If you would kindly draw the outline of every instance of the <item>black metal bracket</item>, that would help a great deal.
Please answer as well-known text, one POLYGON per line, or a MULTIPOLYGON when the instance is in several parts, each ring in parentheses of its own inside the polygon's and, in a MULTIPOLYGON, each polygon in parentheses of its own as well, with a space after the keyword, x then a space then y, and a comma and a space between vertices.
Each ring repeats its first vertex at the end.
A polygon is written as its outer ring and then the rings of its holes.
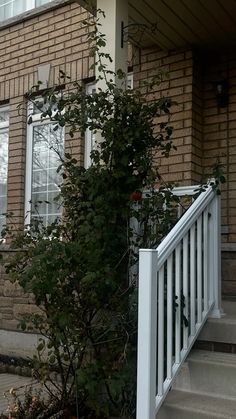
POLYGON ((132 23, 125 26, 123 20, 121 23, 121 48, 123 48, 125 42, 128 42, 128 36, 133 37, 139 33, 141 32, 142 34, 146 31, 150 31, 154 32, 157 28, 157 26, 158 25, 154 24, 149 27, 148 26, 147 24, 141 23, 132 23))

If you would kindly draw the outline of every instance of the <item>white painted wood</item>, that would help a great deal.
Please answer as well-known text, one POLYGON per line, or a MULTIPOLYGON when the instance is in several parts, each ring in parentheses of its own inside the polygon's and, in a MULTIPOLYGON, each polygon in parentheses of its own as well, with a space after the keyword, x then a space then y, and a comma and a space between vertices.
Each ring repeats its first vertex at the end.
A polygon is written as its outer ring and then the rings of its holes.
POLYGON ((197 221, 197 321, 199 324, 202 320, 202 260, 203 256, 202 251, 202 216, 200 216, 197 221))
POLYGON ((218 197, 214 193, 211 187, 202 193, 187 211, 157 249, 158 256, 153 264, 152 250, 146 250, 145 268, 140 260, 140 279, 143 288, 139 290, 142 308, 139 307, 139 315, 143 315, 141 326, 146 329, 148 343, 143 341, 145 334, 139 336, 139 365, 140 371, 137 379, 141 381, 144 376, 144 381, 139 384, 140 388, 138 397, 142 400, 143 394, 147 398, 144 403, 138 402, 145 406, 141 416, 137 416, 138 419, 154 419, 156 414, 169 390, 176 374, 198 336, 204 324, 211 312, 213 316, 220 314, 219 285, 219 251, 220 229, 219 224, 220 218, 218 197), (173 272, 175 272, 175 292, 179 306, 176 310, 175 323, 175 360, 173 356, 173 314, 174 310, 173 303, 173 272), (156 358, 151 350, 152 340, 154 338, 154 348, 158 355, 157 382, 157 393, 155 397, 155 408, 153 408, 153 385, 155 388, 156 358), (183 313, 190 323, 188 327, 182 324, 180 298, 183 289, 184 303, 183 313), (158 274, 158 293, 153 287, 150 277, 154 277, 158 274), (147 320, 150 316, 154 328, 149 327, 147 320), (167 316, 167 333, 165 333, 165 309, 167 316), (158 328, 153 318, 158 312, 158 328), (166 377, 164 377, 164 365, 165 359, 167 368, 166 377), (151 388, 152 396, 145 390, 145 386, 151 388), (181 349, 181 328, 183 335, 183 346, 181 349), (152 298, 152 291, 155 295, 155 302, 152 298), (143 350, 145 357, 141 356, 143 350), (147 349, 142 350, 142 345, 147 349), (147 373, 145 366, 149 368, 147 373), (158 341, 158 348, 155 347, 158 341), (153 357, 153 364, 150 362, 153 357), (175 263, 173 268, 173 259, 175 263), (165 345, 165 336, 167 340, 165 345))
MULTIPOLYGON (((102 10, 105 14, 104 18, 101 14, 99 17, 99 25, 100 23, 99 31, 105 35, 106 46, 99 49, 101 53, 105 53, 109 52, 112 61, 103 57, 103 64, 107 65, 106 69, 114 74, 107 74, 108 81, 111 80, 116 82, 120 86, 125 86, 123 81, 114 75, 120 68, 125 73, 127 73, 128 44, 126 41, 122 47, 121 38, 121 27, 122 21, 124 26, 128 26, 128 2, 125 0, 97 0, 97 9, 102 10)), ((100 78, 99 66, 97 66, 95 71, 96 73, 96 79, 98 80, 97 87, 103 90, 106 90, 106 80, 100 78)))
MULTIPOLYGON (((196 327, 196 333, 194 336, 190 336, 189 339, 189 344, 187 350, 182 349, 181 354, 181 363, 179 364, 174 364, 173 369, 173 377, 176 377, 183 363, 186 359, 192 347, 200 333, 206 321, 209 316, 213 306, 210 306, 208 311, 207 312, 203 312, 203 319, 201 324, 197 324, 196 327)), ((165 397, 168 393, 173 383, 173 380, 168 380, 166 379, 163 386, 164 390, 164 396, 156 396, 156 414, 164 401, 165 397)))
MULTIPOLYGON (((188 319, 189 319, 189 291, 188 280, 189 276, 188 267, 188 263, 189 243, 188 245, 189 239, 189 235, 188 233, 184 236, 183 241, 183 290, 184 302, 185 306, 183 312, 184 316, 188 319)), ((184 327, 183 334, 183 349, 187 349, 188 345, 189 327, 184 327)))
POLYGON ((158 378, 157 383, 158 391, 158 395, 161 396, 163 395, 163 391, 164 371, 164 266, 160 269, 158 277, 158 372, 157 370, 158 378))
POLYGON ((200 185, 191 185, 189 186, 182 186, 173 188, 173 191, 172 189, 173 194, 180 197, 183 196, 190 196, 194 195, 197 191, 199 189, 200 185))
POLYGON ((176 249, 175 254, 175 294, 177 298, 176 301, 178 305, 175 310, 175 363, 179 364, 180 362, 181 340, 181 279, 182 279, 180 266, 181 268, 181 245, 179 244, 176 249))
POLYGON ((203 273, 204 301, 204 311, 207 311, 208 307, 208 266, 209 258, 208 239, 208 207, 207 207, 204 212, 203 217, 203 247, 204 251, 203 260, 203 273))
POLYGON ((138 336, 137 387, 137 419, 154 419, 155 413, 156 379, 156 355, 157 351, 156 347, 157 314, 157 253, 155 250, 150 250, 140 249, 139 254, 139 287, 138 310, 138 336))
POLYGON ((173 341, 173 255, 170 255, 167 261, 167 308, 166 306, 167 314, 167 379, 171 379, 172 377, 172 363, 173 341))
POLYGON ((196 266, 196 252, 195 231, 195 225, 194 223, 190 230, 190 333, 192 336, 195 334, 196 312, 196 270, 195 272, 196 266))
POLYGON ((211 288, 212 292, 211 297, 212 301, 214 301, 214 307, 211 313, 211 317, 220 318, 222 313, 221 300, 221 243, 220 220, 220 214, 221 208, 220 199, 220 195, 216 195, 214 200, 212 201, 211 208, 212 213, 211 222, 211 229, 212 229, 211 233, 212 253, 212 265, 213 269, 210 270, 211 274, 210 280, 211 282, 211 288))
MULTIPOLYGON (((85 132, 85 141, 84 146, 85 144, 84 151, 84 165, 87 170, 91 165, 92 161, 91 160, 91 151, 95 149, 96 143, 95 144, 96 138, 95 133, 88 128, 87 128, 85 132)), ((96 83, 90 83, 86 85, 86 94, 88 95, 92 95, 95 91, 96 93, 96 83)))
POLYGON ((158 247, 158 270, 164 262, 174 250, 176 246, 195 222, 204 210, 214 197, 214 192, 210 186, 209 186, 207 190, 200 195, 193 203, 176 224, 167 236, 166 236, 158 247))

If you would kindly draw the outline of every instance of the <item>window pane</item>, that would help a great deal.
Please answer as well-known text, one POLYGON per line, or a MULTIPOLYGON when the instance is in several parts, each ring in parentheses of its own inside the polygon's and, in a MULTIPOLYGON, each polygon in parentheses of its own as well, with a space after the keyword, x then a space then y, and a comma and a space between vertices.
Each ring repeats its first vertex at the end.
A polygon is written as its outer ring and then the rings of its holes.
MULTIPOLYGON (((48 104, 44 104, 44 102, 40 99, 34 102, 32 111, 32 115, 39 115, 43 112, 47 110, 48 110, 48 104)), ((57 109, 57 104, 53 104, 55 105, 51 105, 51 109, 52 111, 56 111, 57 109)))
POLYGON ((42 219, 45 225, 46 225, 62 214, 61 204, 55 201, 56 198, 60 190, 60 185, 62 181, 61 175, 56 172, 63 156, 64 143, 63 130, 61 127, 56 131, 53 130, 54 126, 52 123, 33 126, 33 142, 32 165, 32 209, 33 217, 42 219))
POLYGON ((27 9, 28 11, 27 2, 28 4, 27 0, 14 0, 13 5, 13 16, 20 14, 26 11, 27 9))
POLYGON ((0 21, 7 19, 13 16, 12 15, 13 0, 0 0, 0 21))
POLYGON ((13 17, 26 11, 43 5, 51 2, 53 0, 0 0, 0 21, 13 17))
POLYGON ((8 111, 0 111, 0 123, 4 122, 8 122, 9 120, 9 115, 8 111))
POLYGON ((38 7, 48 3, 53 0, 36 0, 35 8, 36 7, 38 7))
MULTIPOLYGON (((8 133, 6 129, 2 130, 0 128, 0 233, 6 220, 4 214, 2 213, 6 213, 7 209, 7 180, 8 158, 8 133)), ((0 114, 1 116, 1 111, 0 114)))

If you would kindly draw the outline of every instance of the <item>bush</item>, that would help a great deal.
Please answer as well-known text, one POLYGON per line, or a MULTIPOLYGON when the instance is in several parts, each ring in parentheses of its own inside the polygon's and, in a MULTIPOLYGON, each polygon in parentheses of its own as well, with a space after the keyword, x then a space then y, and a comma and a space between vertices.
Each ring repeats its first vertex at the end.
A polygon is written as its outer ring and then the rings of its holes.
MULTIPOLYGON (((32 217, 30 228, 17 234, 5 231, 11 238, 11 247, 20 250, 5 265, 14 282, 18 281, 25 291, 33 293, 36 305, 41 309, 42 314, 33 314, 22 319, 21 324, 23 329, 39 331, 42 335, 35 361, 36 375, 56 398, 58 411, 64 411, 68 406, 78 412, 80 418, 104 418, 112 415, 133 417, 135 411, 137 307, 136 294, 138 247, 151 247, 158 244, 173 223, 173 215, 175 211, 175 199, 154 165, 154 157, 167 158, 173 147, 171 139, 172 128, 166 123, 161 122, 157 133, 156 117, 169 114, 172 101, 165 98, 148 103, 139 91, 118 89, 112 82, 108 81, 106 90, 87 96, 79 83, 73 83, 73 90, 66 92, 60 91, 60 85, 45 93, 43 116, 49 116, 56 123, 54 127, 68 125, 72 139, 78 129, 83 134, 87 128, 100 134, 101 140, 92 154, 92 165, 86 170, 69 154, 64 155, 60 168, 63 178, 60 196, 64 209, 62 222, 58 220, 47 227, 32 217), (53 369, 59 374, 60 380, 51 379, 53 369), (57 108, 56 115, 52 116, 52 109, 57 108), (133 224, 140 226, 134 230, 133 224), (159 190, 154 189, 158 182, 159 190)), ((97 30, 92 35, 94 53, 99 53, 102 35, 97 30)), ((101 71, 106 75, 106 69, 102 66, 101 71)), ((101 66, 102 53, 99 57, 101 66)))

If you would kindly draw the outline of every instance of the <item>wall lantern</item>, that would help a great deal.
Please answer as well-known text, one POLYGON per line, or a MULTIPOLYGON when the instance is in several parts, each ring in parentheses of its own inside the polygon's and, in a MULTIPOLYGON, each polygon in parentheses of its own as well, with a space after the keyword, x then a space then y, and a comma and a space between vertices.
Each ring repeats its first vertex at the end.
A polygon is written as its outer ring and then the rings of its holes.
POLYGON ((40 83, 40 89, 46 89, 48 86, 50 73, 50 69, 51 65, 49 64, 44 64, 46 65, 42 65, 38 66, 38 80, 40 83))
POLYGON ((217 82, 216 82, 215 86, 216 92, 216 96, 218 107, 223 108, 221 107, 226 107, 228 106, 229 96, 229 85, 227 80, 222 80, 217 82))

